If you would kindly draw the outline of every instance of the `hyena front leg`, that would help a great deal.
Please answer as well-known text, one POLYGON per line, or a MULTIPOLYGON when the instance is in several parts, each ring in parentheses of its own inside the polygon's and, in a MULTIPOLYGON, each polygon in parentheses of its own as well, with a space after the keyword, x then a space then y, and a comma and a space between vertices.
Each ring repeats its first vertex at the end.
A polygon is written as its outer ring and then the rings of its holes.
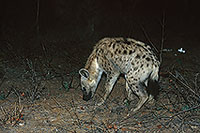
POLYGON ((121 73, 110 73, 112 74, 107 74, 107 77, 105 85, 105 91, 106 91, 102 99, 101 98, 101 102, 97 104, 99 106, 105 103, 106 100, 112 90, 115 83, 117 79, 120 74, 121 73))
POLYGON ((127 93, 128 96, 127 98, 128 100, 129 101, 135 100, 134 99, 135 94, 133 92, 130 88, 128 82, 126 80, 126 91, 128 94, 127 93))

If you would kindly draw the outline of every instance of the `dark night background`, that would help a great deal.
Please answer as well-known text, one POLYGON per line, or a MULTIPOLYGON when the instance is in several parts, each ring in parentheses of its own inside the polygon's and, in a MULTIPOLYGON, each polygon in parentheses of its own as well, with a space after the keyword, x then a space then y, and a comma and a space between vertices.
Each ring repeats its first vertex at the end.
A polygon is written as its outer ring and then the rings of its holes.
MULTIPOLYGON (((1 0, 0 5, 0 132, 49 132, 103 132, 107 133, 114 132, 118 133, 125 132, 189 132, 200 132, 200 76, 200 44, 200 21, 199 0, 1 0), (159 74, 159 80, 160 90, 152 89, 157 95, 155 103, 148 102, 137 112, 130 112, 137 104, 137 97, 130 103, 127 97, 126 86, 127 82, 122 74, 115 85, 113 90, 105 104, 96 108, 96 104, 100 101, 105 91, 106 75, 102 76, 101 81, 95 94, 94 98, 87 102, 83 100, 81 88, 79 69, 83 68, 90 53, 95 43, 105 37, 129 37, 151 45, 151 41, 157 49, 157 54, 161 62, 159 74), (186 53, 177 52, 181 48, 185 49, 186 53)), ((141 64, 141 67, 136 65, 137 71, 133 73, 134 80, 138 77, 137 73, 146 70, 145 64, 141 64)), ((149 53, 151 60, 148 64, 144 59, 141 63, 146 63, 149 67, 153 62, 153 55, 149 53)), ((108 59, 107 64, 116 65, 108 59)), ((134 54, 128 58, 137 58, 134 54)), ((138 64, 125 58, 133 64, 138 64)), ((94 83, 91 77, 88 81, 94 83)), ((144 83, 139 83, 135 88, 144 83)), ((146 87, 142 85, 142 90, 146 87)), ((128 90, 130 93, 130 85, 128 90)))
MULTIPOLYGON (((141 27, 143 27, 149 36, 149 37, 155 44, 158 48, 160 46, 161 36, 161 23, 164 11, 165 15, 166 24, 165 29, 166 32, 165 37, 166 39, 164 47, 168 48, 176 46, 177 47, 184 47, 187 49, 198 45, 199 37, 199 10, 198 0, 176 0, 172 1, 166 0, 153 0, 149 1, 145 0, 93 0, 31 0, 6 0, 1 1, 0 8, 1 17, 0 24, 0 35, 1 45, 5 45, 5 41, 9 42, 12 46, 18 49, 25 48, 31 49, 40 45, 40 42, 44 41, 65 42, 73 42, 73 44, 65 43, 64 47, 71 45, 75 47, 82 42, 87 42, 89 41, 93 43, 104 37, 118 37, 118 36, 135 38, 144 42, 149 43, 143 32, 141 27), (37 22, 37 2, 39 2, 39 11, 38 24, 37 22)), ((58 46, 64 45, 57 43, 58 46)))

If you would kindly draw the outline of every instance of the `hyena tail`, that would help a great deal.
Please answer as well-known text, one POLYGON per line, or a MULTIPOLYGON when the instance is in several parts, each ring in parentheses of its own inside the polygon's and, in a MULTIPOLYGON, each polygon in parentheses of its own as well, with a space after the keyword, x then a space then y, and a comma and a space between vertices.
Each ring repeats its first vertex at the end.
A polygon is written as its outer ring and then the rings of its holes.
POLYGON ((150 79, 154 81, 158 81, 159 77, 159 67, 154 67, 154 68, 151 74, 150 75, 150 79))
POLYGON ((160 87, 158 82, 159 76, 159 68, 155 68, 157 69, 154 69, 150 76, 147 87, 147 91, 149 95, 150 94, 156 99, 158 94, 159 94, 160 87))

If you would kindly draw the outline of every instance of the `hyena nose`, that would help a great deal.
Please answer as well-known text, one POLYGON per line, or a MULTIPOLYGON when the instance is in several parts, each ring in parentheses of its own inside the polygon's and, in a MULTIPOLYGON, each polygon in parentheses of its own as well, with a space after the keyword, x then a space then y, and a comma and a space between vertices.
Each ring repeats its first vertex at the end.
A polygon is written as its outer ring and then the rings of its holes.
POLYGON ((89 94, 83 94, 83 100, 87 101, 91 99, 92 97, 92 92, 90 90, 89 94))
POLYGON ((84 87, 83 86, 82 91, 86 92, 86 88, 84 87))

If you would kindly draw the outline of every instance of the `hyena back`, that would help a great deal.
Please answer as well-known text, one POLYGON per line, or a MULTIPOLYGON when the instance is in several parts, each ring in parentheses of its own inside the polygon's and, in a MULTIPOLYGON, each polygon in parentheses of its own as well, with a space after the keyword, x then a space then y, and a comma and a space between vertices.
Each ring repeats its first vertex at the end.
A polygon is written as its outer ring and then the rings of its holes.
POLYGON ((152 95, 148 95, 146 89, 149 81, 158 81, 159 75, 158 76, 160 63, 158 59, 152 50, 151 47, 146 44, 136 40, 128 38, 104 38, 97 43, 87 61, 85 67, 79 70, 79 74, 81 75, 81 83, 83 95, 83 100, 89 101, 93 97, 100 79, 103 72, 107 75, 107 79, 105 84, 105 88, 106 92, 102 100, 98 105, 103 104, 112 90, 114 85, 120 74, 124 74, 126 82, 126 90, 128 93, 128 100, 133 100, 133 94, 137 94, 140 99, 137 106, 133 111, 136 111, 141 108, 144 103, 148 100, 152 99, 153 97, 152 95))

